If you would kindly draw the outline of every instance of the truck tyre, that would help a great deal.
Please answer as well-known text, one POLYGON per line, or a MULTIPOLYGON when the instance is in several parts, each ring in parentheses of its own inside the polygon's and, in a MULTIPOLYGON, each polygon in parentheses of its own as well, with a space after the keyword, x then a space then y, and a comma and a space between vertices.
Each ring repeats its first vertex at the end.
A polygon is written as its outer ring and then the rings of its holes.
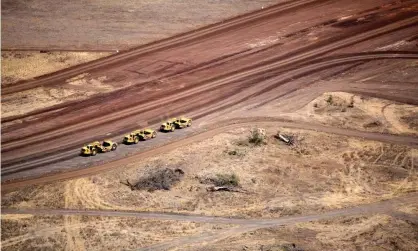
POLYGON ((174 132, 175 130, 175 126, 174 124, 171 128, 171 131, 174 132))
MULTIPOLYGON (((139 137, 137 136, 135 136, 134 141, 134 142, 136 145, 139 141, 139 137)), ((115 149, 116 149, 116 148, 115 147, 115 149)))
POLYGON ((117 145, 115 144, 113 144, 111 150, 113 151, 117 149, 117 145))
POLYGON ((92 156, 95 156, 97 154, 97 150, 95 149, 93 149, 91 153, 92 156))

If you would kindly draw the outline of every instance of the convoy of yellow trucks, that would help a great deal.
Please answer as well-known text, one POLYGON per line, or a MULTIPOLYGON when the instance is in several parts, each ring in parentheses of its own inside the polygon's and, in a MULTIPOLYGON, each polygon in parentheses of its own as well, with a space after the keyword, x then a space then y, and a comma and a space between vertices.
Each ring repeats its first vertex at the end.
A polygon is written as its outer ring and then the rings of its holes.
MULTIPOLYGON (((98 153, 103 153, 116 150, 118 146, 117 143, 110 140, 105 140, 102 142, 96 141, 86 145, 82 147, 81 151, 81 155, 86 156, 94 156, 98 153)), ((155 130, 147 128, 133 131, 130 133, 124 136, 123 141, 124 144, 137 144, 139 141, 143 141, 154 138, 158 135, 155 130)), ((183 117, 179 118, 173 118, 161 124, 160 129, 161 132, 172 132, 176 129, 179 129, 189 127, 192 125, 192 119, 183 117)))

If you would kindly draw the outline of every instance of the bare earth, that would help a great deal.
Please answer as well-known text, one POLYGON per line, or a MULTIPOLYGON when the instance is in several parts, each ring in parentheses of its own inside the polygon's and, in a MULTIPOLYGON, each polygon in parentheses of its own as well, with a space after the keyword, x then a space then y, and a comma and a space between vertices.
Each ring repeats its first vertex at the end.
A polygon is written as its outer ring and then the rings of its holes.
POLYGON ((120 50, 161 39, 206 25, 221 21, 221 20, 282 2, 284 0, 232 0, 216 1, 196 0, 174 1, 161 0, 157 1, 151 0, 129 1, 95 1, 88 3, 80 0, 68 2, 59 2, 47 0, 32 2, 21 0, 3 0, 2 5, 2 48, 9 49, 62 50, 120 50))
POLYGON ((53 72, 72 66, 94 60, 112 54, 108 52, 101 52, 97 53, 93 52, 50 52, 46 53, 18 51, 8 52, 2 51, 1 78, 2 86, 8 85, 21 80, 31 79, 35 77, 53 72))
POLYGON ((165 1, 111 2, 89 3, 80 11, 77 2, 66 3, 9 1, 2 3, 2 32, 16 35, 5 37, 4 45, 59 48, 96 49, 98 43, 105 48, 121 48, 158 39, 274 3, 281 4, 178 37, 115 54, 107 58, 40 77, 36 76, 103 56, 68 52, 33 54, 1 53, 6 62, 2 100, 2 149, 1 245, 4 250, 235 250, 283 251, 328 250, 395 250, 416 251, 418 235, 418 78, 416 38, 417 4, 413 1, 367 0, 361 1, 232 1, 183 1, 169 4, 165 1), (157 138, 134 145, 125 145, 120 142, 125 132, 142 127, 157 128, 161 120, 180 115, 193 117, 193 127, 158 134, 157 138), (80 146, 88 141, 109 138, 120 143, 116 151, 86 158, 78 155, 80 146), (294 140, 294 144, 288 145, 278 138, 278 133, 294 140), (250 131, 257 128, 267 136, 250 137, 250 131), (33 29, 14 32, 31 21, 33 29), (35 40, 21 39, 32 35, 39 34, 35 40))

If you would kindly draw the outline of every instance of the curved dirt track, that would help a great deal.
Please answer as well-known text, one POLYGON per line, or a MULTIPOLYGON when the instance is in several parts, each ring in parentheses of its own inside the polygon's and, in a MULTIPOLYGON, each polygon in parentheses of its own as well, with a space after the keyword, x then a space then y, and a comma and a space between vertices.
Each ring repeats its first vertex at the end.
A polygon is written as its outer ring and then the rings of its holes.
MULTIPOLYGON (((394 41, 411 36, 417 32, 413 29, 418 22, 418 16, 414 15, 414 8, 418 7, 413 1, 393 2, 384 7, 365 9, 359 9, 353 20, 363 15, 374 17, 368 22, 346 27, 346 20, 331 19, 321 19, 314 25, 321 25, 332 31, 332 26, 344 26, 343 31, 326 33, 320 41, 308 42, 294 42, 289 45, 276 43, 263 47, 249 50, 237 45, 235 36, 241 34, 242 39, 251 35, 255 28, 271 29, 282 22, 283 17, 295 10, 308 12, 315 8, 321 9, 325 6, 333 6, 331 1, 292 1, 196 31, 177 36, 173 38, 141 47, 125 53, 43 77, 33 82, 34 86, 48 84, 60 84, 61 80, 85 71, 86 67, 104 72, 108 71, 121 75, 128 68, 149 57, 166 57, 176 59, 190 49, 199 50, 212 43, 228 37, 228 45, 237 51, 225 57, 220 56, 225 51, 219 50, 218 54, 203 56, 199 63, 172 71, 164 70, 154 76, 159 82, 152 78, 138 79, 138 83, 130 87, 108 94, 96 96, 83 101, 66 103, 18 117, 6 119, 10 122, 21 121, 2 126, 2 175, 16 172, 75 157, 81 144, 95 139, 108 138, 120 139, 120 135, 137 127, 154 125, 168 117, 186 114, 194 118, 201 118, 231 107, 240 105, 255 98, 262 98, 267 92, 292 93, 301 87, 292 84, 292 80, 335 66, 350 63, 394 58, 399 59, 418 59, 418 52, 375 52, 340 54, 341 49, 359 45, 369 48, 364 42, 377 40, 395 34, 394 41), (167 85, 160 85, 165 81, 170 81, 167 85), (400 29, 403 37, 398 37, 400 29), (412 6, 410 11, 406 6, 412 6)), ((308 23, 284 37, 303 32, 314 24, 308 23)), ((375 92, 376 96, 382 95, 386 98, 400 100, 402 97, 375 92)), ((411 103, 418 104, 418 99, 408 97, 411 103)), ((17 84, 16 90, 32 82, 17 84)), ((193 58, 193 54, 188 54, 181 59, 193 58)), ((364 8, 371 7, 370 2, 366 3, 364 8)), ((413 138, 408 144, 416 144, 413 138)))
POLYGON ((179 238, 165 242, 137 249, 142 251, 149 250, 165 250, 198 243, 209 243, 262 228, 282 226, 290 225, 307 222, 331 219, 337 217, 344 217, 375 214, 388 214, 397 217, 407 218, 411 222, 417 222, 418 218, 411 215, 404 215, 396 211, 394 207, 407 203, 412 205, 418 203, 418 194, 414 193, 408 195, 369 204, 346 208, 333 210, 321 213, 307 215, 291 216, 269 219, 249 219, 229 218, 182 214, 150 212, 95 210, 57 209, 2 209, 2 214, 20 214, 43 215, 71 215, 94 216, 119 217, 135 217, 143 219, 184 221, 208 223, 213 224, 228 224, 239 225, 235 227, 213 233, 205 233, 187 237, 179 238))
MULTIPOLYGON (((311 130, 335 134, 345 136, 358 137, 370 140, 374 140, 398 144, 406 144, 414 147, 418 147, 418 138, 406 136, 384 134, 329 127, 303 122, 291 122, 276 118, 254 118, 251 120, 247 119, 243 119, 245 122, 238 120, 226 121, 224 125, 211 130, 205 130, 204 132, 158 147, 145 151, 139 152, 133 155, 103 164, 87 168, 44 176, 42 177, 23 180, 18 180, 2 183, 2 192, 5 192, 26 186, 51 182, 60 180, 71 179, 91 175, 114 168, 116 166, 123 166, 130 163, 136 159, 142 159, 164 153, 171 150, 177 149, 184 145, 203 140, 220 133, 236 128, 247 126, 273 126, 311 130)), ((11 169, 6 171, 20 171, 11 169)))
POLYGON ((373 203, 350 208, 339 209, 317 214, 301 216, 290 216, 273 219, 263 218, 257 219, 253 218, 249 219, 239 218, 229 218, 213 216, 207 216, 188 214, 167 213, 159 212, 122 211, 116 210, 63 209, 20 209, 2 208, 2 214, 19 214, 42 215, 76 215, 118 217, 136 217, 146 219, 186 221, 210 223, 215 224, 228 224, 247 225, 265 227, 268 225, 281 225, 292 224, 302 222, 320 220, 333 217, 337 217, 369 213, 384 213, 391 212, 394 206, 403 203, 409 203, 411 204, 418 203, 418 192, 404 196, 395 198, 373 203))
POLYGON ((265 18, 267 16, 279 13, 283 11, 296 10, 297 7, 301 7, 305 5, 322 1, 310 0, 301 0, 297 1, 291 1, 281 4, 275 5, 265 9, 233 18, 216 24, 207 26, 200 29, 188 32, 175 36, 138 47, 116 55, 111 56, 81 65, 65 69, 64 70, 47 75, 42 76, 32 81, 23 81, 12 86, 2 88, 3 95, 21 91, 39 86, 42 86, 50 84, 56 84, 57 81, 64 81, 64 80, 88 71, 97 70, 97 68, 112 67, 118 64, 134 59, 139 56, 159 50, 174 47, 186 42, 197 42, 210 36, 220 32, 224 32, 244 26, 249 23, 265 18))
MULTIPOLYGON (((70 68, 40 77, 32 81, 26 81, 2 88, 3 95, 34 88, 40 86, 59 84, 70 78, 86 72, 94 72, 104 70, 121 66, 136 60, 141 57, 151 53, 169 51, 171 48, 180 47, 184 45, 195 45, 211 39, 213 40, 228 33, 240 32, 245 29, 250 30, 255 28, 259 28, 259 23, 266 23, 280 15, 292 13, 301 9, 308 9, 314 7, 319 7, 319 10, 323 9, 327 9, 327 4, 333 1, 325 0, 299 0, 295 1, 291 1, 272 6, 268 8, 240 16, 212 25, 196 30, 188 32, 129 50, 125 52, 114 55, 88 63, 70 68)), ((380 1, 383 6, 387 5, 394 10, 398 10, 404 7, 410 7, 415 1, 392 2, 380 1)), ((370 10, 370 13, 374 13, 376 8, 377 3, 363 1, 362 6, 361 13, 370 10)), ((343 23, 347 21, 329 20, 322 23, 325 24, 334 24, 339 22, 343 23)), ((396 21, 398 17, 391 20, 381 20, 386 24, 396 21)), ((362 33, 362 28, 350 34, 352 35, 362 33)), ((348 4, 341 2, 340 4, 349 8, 348 4)), ((410 13, 406 15, 411 17, 415 16, 410 13)), ((346 35, 351 36, 348 31, 346 35)))
MULTIPOLYGON (((269 80, 262 84, 245 88, 242 87, 231 96, 224 99, 220 102, 221 106, 214 106, 215 102, 207 102, 209 105, 201 104, 197 107, 189 105, 189 114, 196 118, 201 117, 220 110, 224 107, 228 107, 245 101, 247 98, 257 96, 269 91, 286 82, 290 79, 296 79, 301 76, 329 67, 358 61, 399 58, 411 59, 418 58, 418 54, 414 53, 386 52, 377 52, 361 54, 340 56, 332 60, 323 59, 323 62, 308 64, 307 66, 282 74, 269 80)), ((4 176, 17 170, 22 170, 75 157, 77 156, 77 147, 84 142, 94 140, 94 138, 89 138, 79 142, 75 142, 71 144, 68 139, 61 140, 67 142, 65 147, 52 148, 53 145, 49 145, 50 149, 43 147, 40 155, 35 155, 23 157, 26 163, 20 163, 20 158, 13 158, 12 161, 8 161, 7 156, 2 161, 3 167, 2 171, 4 176)), ((207 92, 207 88, 198 88, 186 92, 180 96, 169 97, 168 100, 162 99, 151 103, 144 107, 139 106, 125 111, 119 111, 105 117, 108 122, 112 121, 119 122, 123 121, 126 126, 136 121, 130 117, 139 109, 142 114, 147 111, 157 110, 154 114, 159 114, 157 109, 161 108, 160 103, 164 103, 175 102, 172 99, 179 101, 183 99, 189 101, 194 96, 201 98, 207 92)), ((83 123, 65 127, 60 130, 46 134, 33 135, 35 137, 23 137, 26 144, 33 148, 36 144, 40 145, 44 144, 51 138, 55 140, 60 137, 67 134, 72 136, 79 130, 88 130, 88 128, 100 126, 103 122, 103 118, 98 118, 87 121, 83 123)), ((12 141, 9 143, 3 143, 3 153, 17 148, 20 152, 23 148, 20 141, 12 141)), ((121 135, 117 135, 117 137, 112 137, 116 141, 120 141, 121 135)), ((286 92, 291 92, 297 90, 287 88, 286 92)), ((213 85, 224 85, 224 81, 213 85)), ((230 88, 230 84, 224 87, 230 88)), ((214 89, 214 86, 209 87, 214 89)))
MULTIPOLYGON (((338 66, 346 66, 379 60, 405 60, 418 59, 418 51, 372 51, 383 37, 385 42, 395 42, 415 35, 418 18, 414 10, 418 5, 413 1, 375 1, 387 3, 384 7, 373 8, 372 1, 364 1, 364 9, 358 8, 349 21, 332 16, 299 26, 287 36, 292 37, 300 33, 307 37, 313 27, 323 27, 330 30, 316 41, 301 40, 294 42, 275 43, 258 48, 246 49, 238 40, 258 34, 253 30, 262 30, 281 25, 281 15, 292 15, 297 11, 313 11, 333 5, 333 1, 321 0, 291 1, 207 27, 180 35, 86 64, 4 88, 3 96, 41 86, 61 85, 67 79, 88 71, 95 77, 107 72, 116 79, 125 74, 136 83, 132 86, 107 94, 94 96, 86 100, 65 103, 19 116, 2 118, 2 122, 11 122, 2 128, 2 177, 27 171, 66 160, 78 163, 78 167, 67 172, 53 173, 34 178, 12 180, 2 183, 2 192, 8 192, 22 187, 91 175, 131 163, 136 160, 164 153, 236 128, 255 126, 273 126, 309 130, 409 146, 418 148, 418 137, 358 131, 272 117, 254 117, 215 121, 207 127, 203 126, 191 131, 182 130, 179 138, 161 135, 161 144, 140 151, 128 156, 120 154, 97 162, 92 161, 88 168, 81 169, 78 154, 80 144, 96 139, 110 138, 120 141, 122 135, 129 130, 147 126, 156 127, 158 122, 168 117, 185 114, 200 122, 208 116, 248 105, 263 105, 274 100, 286 101, 286 95, 292 95, 294 101, 306 94, 313 98, 320 93, 338 89, 418 105, 418 85, 411 83, 406 89, 402 83, 360 83, 344 86, 340 83, 328 83, 315 89, 310 83, 298 84, 293 81, 338 66), (147 76, 127 71, 138 67, 151 58, 164 59, 168 61, 181 62, 181 66, 172 70, 164 65, 147 76), (349 22, 365 15, 367 22, 353 25, 349 22), (189 64, 187 62, 197 56, 191 52, 202 52, 202 58, 189 64), (390 92, 384 92, 382 86, 391 84, 390 92), (331 26, 345 27, 342 31, 332 30, 331 26), (217 48, 209 53, 203 50, 211 50, 210 46, 217 48), (226 41, 226 48, 221 47, 222 41, 226 41), (299 93, 302 88, 305 93, 299 93)), ((397 216, 394 206, 406 203, 418 204, 418 193, 413 193, 405 196, 365 205, 309 215, 294 216, 272 219, 245 219, 153 212, 62 209, 18 209, 2 208, 2 214, 75 215, 119 217, 199 222, 218 224, 233 224, 239 226, 217 232, 182 238, 138 249, 143 250, 161 250, 199 243, 206 243, 262 228, 328 219, 335 217, 383 213, 397 216)), ((286 108, 291 111, 299 109, 303 102, 288 104, 286 108)), ((416 217, 410 216, 410 220, 417 221, 416 217)))

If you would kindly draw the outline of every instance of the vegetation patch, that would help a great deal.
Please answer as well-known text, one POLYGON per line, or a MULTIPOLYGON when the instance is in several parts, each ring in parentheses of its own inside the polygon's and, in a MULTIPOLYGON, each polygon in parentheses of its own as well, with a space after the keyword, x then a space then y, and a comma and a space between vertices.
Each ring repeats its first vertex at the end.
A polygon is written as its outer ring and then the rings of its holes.
POLYGON ((175 185, 180 182, 184 175, 184 170, 177 168, 175 169, 165 168, 163 169, 158 169, 152 172, 148 175, 144 177, 139 179, 136 183, 132 184, 127 180, 124 184, 128 186, 133 190, 146 190, 150 192, 157 190, 169 190, 175 185))
POLYGON ((239 185, 239 178, 236 174, 232 173, 234 174, 217 174, 212 176, 200 178, 200 182, 203 184, 211 184, 218 187, 238 187, 239 185))

